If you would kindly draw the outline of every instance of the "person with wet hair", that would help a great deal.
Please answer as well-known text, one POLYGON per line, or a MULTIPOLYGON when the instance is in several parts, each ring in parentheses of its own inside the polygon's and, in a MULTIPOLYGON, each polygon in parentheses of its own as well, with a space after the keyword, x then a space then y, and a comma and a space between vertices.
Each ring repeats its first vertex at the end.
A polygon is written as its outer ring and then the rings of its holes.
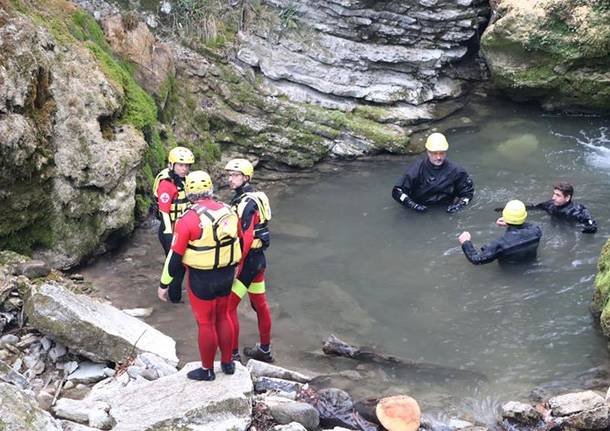
POLYGON ((419 212, 425 212, 429 205, 437 205, 441 204, 448 205, 446 211, 452 214, 465 208, 472 199, 474 194, 474 187, 473 180, 462 167, 447 160, 446 156, 448 148, 447 138, 442 133, 432 133, 427 139, 425 146, 426 150, 426 156, 412 163, 394 186, 392 190, 392 196, 394 200, 406 208, 419 212))
POLYGON ((228 309, 229 299, 237 265, 242 257, 238 234, 239 219, 229 206, 213 198, 213 185, 210 177, 205 171, 194 171, 187 175, 184 182, 185 194, 194 205, 176 222, 171 249, 166 259, 159 287, 161 300, 167 300, 167 291, 173 277, 182 273, 182 268, 186 267, 186 286, 193 314, 198 324, 198 343, 202 367, 187 372, 188 379, 209 381, 215 379, 214 360, 217 349, 221 351, 221 368, 224 374, 235 374, 235 365, 232 357, 233 327, 228 309))
POLYGON ((553 217, 559 219, 581 224, 583 233, 597 233, 597 223, 592 217, 590 211, 584 206, 573 201, 574 189, 570 183, 564 182, 560 182, 554 185, 553 193, 550 200, 535 205, 527 206, 532 209, 540 209, 545 211, 553 217))
POLYGON ((467 259, 472 263, 476 265, 489 263, 497 259, 501 263, 521 263, 535 260, 542 232, 539 226, 525 222, 527 215, 526 206, 520 200, 512 200, 507 203, 502 212, 502 216, 496 221, 497 225, 507 228, 503 236, 482 247, 481 250, 477 250, 472 242, 470 233, 466 231, 461 233, 458 238, 467 259))

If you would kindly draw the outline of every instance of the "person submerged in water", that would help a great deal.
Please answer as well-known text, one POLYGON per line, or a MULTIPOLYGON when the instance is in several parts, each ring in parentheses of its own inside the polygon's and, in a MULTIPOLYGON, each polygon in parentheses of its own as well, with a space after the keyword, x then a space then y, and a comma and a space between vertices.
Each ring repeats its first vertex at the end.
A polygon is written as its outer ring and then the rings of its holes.
POLYGON ((482 247, 480 251, 477 251, 471 240, 471 234, 466 231, 459 235, 458 240, 462 246, 462 250, 469 261, 476 265, 489 263, 497 259, 501 263, 520 263, 535 260, 539 243, 542 233, 540 227, 531 223, 526 223, 527 213, 524 203, 518 200, 512 200, 507 203, 502 212, 502 216, 496 222, 497 226, 507 227, 503 236, 482 247))
POLYGON ((554 187, 552 197, 550 200, 530 206, 533 209, 542 209, 555 218, 581 224, 583 233, 597 233, 597 223, 592 217, 590 211, 584 206, 573 201, 574 188, 570 183, 564 182, 558 182, 554 187))
POLYGON ((427 152, 426 157, 420 159, 411 164, 392 189, 392 197, 400 204, 417 212, 425 212, 428 205, 447 204, 447 213, 453 213, 460 211, 472 200, 474 193, 474 185, 472 179, 463 168, 447 160, 446 156, 448 148, 447 138, 442 133, 432 133, 428 138, 425 145, 427 152))

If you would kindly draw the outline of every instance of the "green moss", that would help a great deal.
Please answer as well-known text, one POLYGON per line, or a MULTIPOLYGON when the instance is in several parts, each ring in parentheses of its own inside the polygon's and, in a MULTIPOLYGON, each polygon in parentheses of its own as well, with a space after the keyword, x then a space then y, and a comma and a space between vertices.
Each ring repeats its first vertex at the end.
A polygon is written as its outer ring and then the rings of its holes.
POLYGON ((609 299, 610 293, 610 240, 609 239, 602 248, 598 262, 598 271, 596 275, 594 284, 595 290, 591 307, 592 312, 596 315, 600 317, 600 323, 603 331, 606 336, 610 336, 610 303, 609 299))

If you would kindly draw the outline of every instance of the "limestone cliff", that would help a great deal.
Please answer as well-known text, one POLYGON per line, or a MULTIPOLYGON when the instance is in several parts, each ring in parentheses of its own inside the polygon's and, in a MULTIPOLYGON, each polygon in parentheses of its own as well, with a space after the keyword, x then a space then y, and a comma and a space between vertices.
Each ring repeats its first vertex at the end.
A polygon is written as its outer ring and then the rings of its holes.
POLYGON ((610 7, 607 1, 597 0, 542 0, 536 1, 510 0, 497 0, 492 2, 494 11, 492 21, 483 35, 481 43, 482 52, 490 69, 494 85, 503 90, 517 101, 537 101, 547 109, 560 110, 610 112, 610 7))

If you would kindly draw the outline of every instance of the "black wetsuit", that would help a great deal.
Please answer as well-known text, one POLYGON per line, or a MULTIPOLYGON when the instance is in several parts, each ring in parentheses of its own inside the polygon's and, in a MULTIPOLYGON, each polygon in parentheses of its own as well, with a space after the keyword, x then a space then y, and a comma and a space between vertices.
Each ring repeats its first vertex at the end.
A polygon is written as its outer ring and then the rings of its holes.
POLYGON ((596 221, 592 218, 591 214, 587 208, 580 204, 575 203, 571 201, 563 206, 557 206, 550 200, 534 205, 528 205, 528 208, 537 209, 541 209, 545 211, 553 217, 571 222, 579 223, 583 225, 582 233, 593 233, 597 232, 597 226, 596 221))
POLYGON ((425 157, 410 165, 392 189, 392 197, 403 206, 419 211, 425 211, 426 205, 445 204, 449 205, 448 212, 455 212, 467 205, 474 195, 474 185, 472 179, 462 167, 447 160, 440 166, 434 165, 425 157))
POLYGON ((471 241, 467 241, 462 244, 462 249, 465 255, 470 262, 476 265, 489 263, 496 259, 501 263, 519 263, 531 261, 535 259, 537 255, 537 250, 542 233, 541 229, 536 225, 529 223, 525 223, 519 226, 511 225, 508 226, 503 236, 486 245, 478 252, 471 241))

